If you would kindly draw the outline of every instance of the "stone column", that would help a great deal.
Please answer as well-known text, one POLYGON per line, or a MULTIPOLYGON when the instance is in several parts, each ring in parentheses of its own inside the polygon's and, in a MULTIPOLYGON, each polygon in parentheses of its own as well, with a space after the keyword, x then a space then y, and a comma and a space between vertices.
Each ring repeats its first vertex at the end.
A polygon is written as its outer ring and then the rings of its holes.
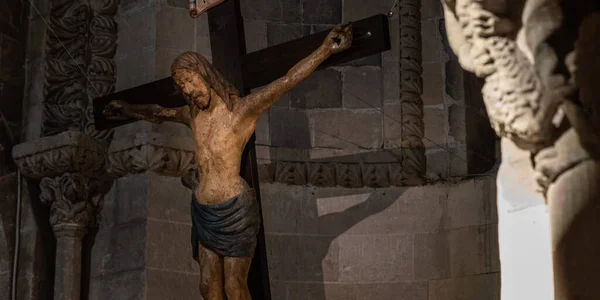
POLYGON ((86 232, 86 227, 78 224, 66 224, 53 227, 57 241, 56 270, 56 276, 59 280, 55 280, 55 287, 54 292, 55 298, 62 299, 79 299, 81 291, 81 267, 82 239, 86 232))
POLYGON ((54 285, 54 299, 75 300, 80 299, 81 289, 82 241, 89 227, 96 224, 96 215, 100 208, 106 180, 105 173, 106 147, 95 139, 83 133, 77 132, 64 132, 57 135, 17 145, 13 150, 13 157, 23 175, 30 179, 40 180, 41 201, 50 206, 50 223, 57 239, 56 259, 54 285))
POLYGON ((501 139, 502 162, 497 177, 498 236, 499 250, 501 261, 501 299, 554 299, 550 234, 550 223, 548 211, 542 194, 536 192, 536 184, 534 178, 534 171, 529 152, 519 149, 510 139, 501 139))
MULTIPOLYGON (((518 174, 522 180, 516 180, 508 173, 498 175, 498 183, 508 182, 504 190, 530 190, 535 187, 545 198, 549 212, 550 245, 544 237, 542 255, 547 255, 549 246, 552 251, 552 269, 545 267, 542 274, 526 278, 546 278, 553 276, 554 296, 558 300, 581 299, 596 299, 600 297, 599 276, 597 269, 600 264, 600 243, 593 234, 600 229, 599 177, 600 129, 597 80, 600 70, 596 58, 599 47, 598 36, 600 21, 600 8, 594 0, 571 2, 554 0, 538 1, 526 1, 520 4, 507 5, 504 1, 447 1, 445 3, 445 14, 450 44, 457 55, 463 68, 485 79, 483 97, 491 123, 497 134, 513 145, 503 160, 501 171, 512 168, 527 172, 518 174)), ((514 256, 501 256, 504 265, 518 266, 514 274, 519 277, 529 272, 528 265, 520 265, 514 256)), ((530 299, 529 293, 538 288, 520 285, 524 290, 507 298, 530 299)), ((533 218, 521 228, 513 228, 517 235, 535 228, 533 218)), ((523 196, 517 194, 515 199, 535 199, 531 192, 523 196)), ((499 194, 499 206, 509 199, 499 194)), ((539 260, 540 251, 529 255, 539 260)), ((503 293, 509 286, 503 280, 503 293)), ((529 239, 521 241, 520 245, 530 243, 529 239)), ((501 248, 505 245, 500 234, 501 248)), ((536 296, 547 299, 550 295, 536 296)), ((502 230, 502 208, 500 221, 502 230)))

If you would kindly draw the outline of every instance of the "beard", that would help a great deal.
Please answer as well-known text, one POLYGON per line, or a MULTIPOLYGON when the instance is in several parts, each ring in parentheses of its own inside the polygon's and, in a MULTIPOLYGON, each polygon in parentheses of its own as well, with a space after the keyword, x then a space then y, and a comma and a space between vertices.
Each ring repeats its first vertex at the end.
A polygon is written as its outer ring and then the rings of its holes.
POLYGON ((211 97, 207 97, 205 98, 204 96, 200 95, 193 95, 195 96, 190 96, 190 99, 195 105, 196 106, 202 110, 206 110, 209 106, 211 101, 211 97), (206 99, 207 98, 207 100, 203 101, 200 100, 206 99))

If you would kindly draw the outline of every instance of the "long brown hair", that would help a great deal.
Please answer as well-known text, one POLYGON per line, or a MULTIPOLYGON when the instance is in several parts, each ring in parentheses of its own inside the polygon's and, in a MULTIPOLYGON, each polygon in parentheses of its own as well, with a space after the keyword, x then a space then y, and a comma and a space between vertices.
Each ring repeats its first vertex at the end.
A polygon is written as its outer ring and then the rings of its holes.
POLYGON ((171 73, 173 77, 176 70, 183 69, 195 72, 201 76, 206 83, 209 90, 213 89, 224 102, 229 110, 233 111, 233 105, 232 96, 239 96, 237 89, 222 76, 207 59, 200 54, 195 52, 187 51, 176 57, 171 66, 171 73))

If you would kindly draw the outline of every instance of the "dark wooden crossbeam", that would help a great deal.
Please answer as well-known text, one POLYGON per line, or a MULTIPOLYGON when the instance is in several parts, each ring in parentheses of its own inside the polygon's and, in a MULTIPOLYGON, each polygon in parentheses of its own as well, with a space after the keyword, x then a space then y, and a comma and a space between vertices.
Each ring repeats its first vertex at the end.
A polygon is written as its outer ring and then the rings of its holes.
POLYGON ((130 120, 116 121, 106 119, 102 113, 102 111, 110 101, 117 100, 123 100, 132 104, 158 104, 164 107, 179 107, 186 104, 185 100, 175 85, 171 77, 168 77, 163 79, 118 92, 102 97, 93 100, 93 110, 96 130, 105 130, 117 127, 136 121, 137 120, 130 120))
MULTIPOLYGON (((329 29, 305 37, 274 46, 248 54, 243 57, 243 81, 246 88, 253 88, 263 86, 284 75, 298 62, 309 55, 321 45, 331 29, 329 29)), ((385 15, 381 14, 352 23, 353 31, 353 42, 350 48, 340 53, 333 55, 321 64, 318 69, 330 67, 389 50, 391 46, 389 35, 388 19, 385 15)))
MULTIPOLYGON (((244 49, 228 45, 219 46, 220 51, 227 51, 227 55, 221 55, 215 52, 215 46, 212 44, 213 52, 212 58, 214 65, 232 66, 241 68, 241 75, 232 76, 224 73, 230 68, 216 68, 236 86, 243 86, 243 89, 252 89, 265 85, 286 74, 289 69, 320 46, 330 29, 298 39, 248 54, 240 54, 244 49), (220 56, 224 60, 219 62, 220 56), (228 53, 232 51, 236 53, 228 53)), ((136 120, 120 121, 106 120, 102 114, 102 110, 111 100, 121 100, 134 104, 156 104, 166 107, 176 107, 186 105, 185 101, 174 84, 171 78, 167 77, 163 79, 98 98, 93 101, 96 130, 104 130, 124 125, 136 120)), ((390 49, 390 43, 388 21, 387 17, 382 14, 351 23, 353 27, 353 43, 350 49, 337 54, 333 55, 320 65, 319 69, 337 65, 385 51, 390 49)), ((227 22, 234 15, 221 15, 212 19, 211 36, 211 43, 222 44, 228 41, 213 38, 214 30, 227 22)), ((219 7, 226 5, 227 1, 208 12, 209 16, 219 11, 219 7)), ((239 41, 236 46, 246 48, 239 41)))

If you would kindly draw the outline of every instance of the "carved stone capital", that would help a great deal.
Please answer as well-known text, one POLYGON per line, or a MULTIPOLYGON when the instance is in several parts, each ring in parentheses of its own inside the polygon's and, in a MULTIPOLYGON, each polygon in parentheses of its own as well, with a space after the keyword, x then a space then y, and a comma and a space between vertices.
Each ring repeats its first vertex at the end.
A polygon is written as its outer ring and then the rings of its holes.
POLYGON ((100 180, 76 173, 66 173, 56 177, 47 177, 42 179, 40 185, 41 192, 40 199, 43 203, 50 206, 50 223, 53 227, 55 231, 80 231, 89 225, 94 225, 96 220, 95 217, 96 213, 100 207, 103 194, 100 180))
POLYGON ((53 178, 66 173, 76 173, 93 178, 94 177, 100 177, 105 173, 106 147, 103 143, 84 133, 71 131, 67 131, 53 136, 46 137, 16 145, 12 151, 13 158, 21 172, 25 177, 38 180, 47 177, 53 178))
POLYGON ((556 0, 546 1, 524 1, 521 6, 515 5, 509 9, 522 12, 514 14, 502 10, 510 8, 497 5, 501 1, 445 1, 445 9, 448 10, 446 23, 449 40, 463 68, 486 80, 482 91, 485 104, 492 126, 499 136, 510 138, 521 148, 532 152, 536 152, 553 144, 560 130, 555 122, 560 105, 573 96, 574 88, 563 75, 555 72, 559 57, 546 41, 560 26, 562 15, 556 0))
POLYGON ((194 168, 195 154, 193 138, 183 137, 172 137, 157 133, 140 133, 128 139, 113 140, 109 149, 108 162, 108 171, 112 176, 119 177, 128 174, 136 174, 151 171, 166 176, 183 177, 194 168))
POLYGON ((22 174, 26 177, 31 179, 40 180, 41 195, 40 200, 51 207, 50 222, 56 230, 61 229, 63 225, 70 224, 71 227, 85 227, 95 222, 95 214, 100 204, 103 194, 107 148, 104 143, 84 133, 71 131, 67 131, 56 135, 16 145, 13 149, 13 157, 22 174))

